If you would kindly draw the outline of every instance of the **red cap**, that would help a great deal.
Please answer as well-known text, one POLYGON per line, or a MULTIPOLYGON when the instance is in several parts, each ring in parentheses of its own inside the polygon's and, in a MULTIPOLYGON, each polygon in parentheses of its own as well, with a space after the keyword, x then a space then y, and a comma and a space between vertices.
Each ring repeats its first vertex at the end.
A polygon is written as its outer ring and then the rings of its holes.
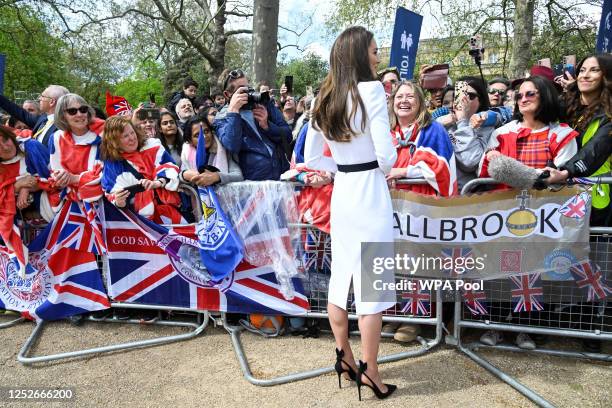
POLYGON ((107 89, 106 94, 106 111, 108 116, 121 115, 132 115, 132 108, 124 97, 111 95, 107 89))
POLYGON ((545 78, 552 82, 554 82, 554 76, 555 78, 554 71, 550 68, 545 66, 539 65, 537 65, 532 67, 530 71, 532 77, 533 76, 540 76, 545 78))

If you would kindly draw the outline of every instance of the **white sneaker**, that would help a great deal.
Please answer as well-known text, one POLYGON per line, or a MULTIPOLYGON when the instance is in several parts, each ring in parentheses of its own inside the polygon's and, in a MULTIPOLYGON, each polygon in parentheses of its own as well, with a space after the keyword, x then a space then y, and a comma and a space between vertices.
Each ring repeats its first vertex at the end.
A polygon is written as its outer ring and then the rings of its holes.
POLYGON ((534 350, 536 347, 535 343, 527 333, 519 333, 516 338, 515 342, 518 347, 522 349, 530 350, 534 350))
POLYGON ((489 330, 482 335, 480 339, 480 342, 486 345, 490 346, 494 346, 500 342, 503 341, 503 336, 501 332, 492 330, 489 330))

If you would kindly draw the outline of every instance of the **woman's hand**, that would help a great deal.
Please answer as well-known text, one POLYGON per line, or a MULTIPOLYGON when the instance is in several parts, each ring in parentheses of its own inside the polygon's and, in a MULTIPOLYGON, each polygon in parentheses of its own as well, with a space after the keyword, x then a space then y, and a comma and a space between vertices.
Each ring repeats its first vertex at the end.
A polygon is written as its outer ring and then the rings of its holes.
POLYGON ((564 74, 558 76, 554 78, 554 82, 558 84, 563 88, 564 92, 566 91, 568 86, 576 81, 576 80, 568 71, 564 71, 564 74))
POLYGON ((470 118, 470 125, 473 129, 477 129, 480 128, 485 121, 487 117, 487 113, 485 112, 481 112, 479 113, 473 114, 470 118))
POLYGON ((61 170, 54 171, 53 176, 55 183, 57 187, 63 188, 69 185, 77 184, 79 180, 79 176, 72 174, 62 168, 61 170))
POLYGON ((114 204, 118 207, 122 208, 126 206, 129 195, 130 194, 128 190, 119 190, 115 195, 114 204))
POLYGON ((209 186, 220 182, 220 176, 218 172, 213 172, 206 170, 204 172, 199 174, 191 179, 191 182, 199 186, 209 186))
POLYGON ((389 174, 386 176, 387 180, 403 178, 407 178, 407 169, 405 168, 392 168, 389 174))
POLYGON ((503 155, 498 151, 494 150, 492 150, 486 153, 486 158, 489 162, 490 161, 496 157, 503 155))
POLYGON ((445 127, 449 127, 453 125, 457 122, 457 118, 456 118, 454 113, 450 113, 439 118, 436 120, 440 123, 445 127))
POLYGON ((564 183, 566 182, 569 176, 569 172, 566 170, 560 170, 548 167, 546 167, 541 170, 548 170, 550 173, 550 177, 549 177, 544 180, 547 184, 551 184, 564 183))
POLYGON ((30 175, 26 175, 15 182, 14 187, 15 187, 15 191, 18 192, 22 189, 24 188, 28 189, 32 189, 36 187, 37 185, 37 181, 36 177, 30 175))
POLYGON ((154 180, 142 179, 138 182, 146 189, 144 190, 150 190, 160 188, 162 187, 162 183, 158 180, 154 180))
POLYGON ((23 209, 28 207, 29 205, 29 199, 28 201, 29 195, 29 189, 27 188, 21 188, 18 194, 17 200, 16 201, 16 205, 18 209, 23 209))

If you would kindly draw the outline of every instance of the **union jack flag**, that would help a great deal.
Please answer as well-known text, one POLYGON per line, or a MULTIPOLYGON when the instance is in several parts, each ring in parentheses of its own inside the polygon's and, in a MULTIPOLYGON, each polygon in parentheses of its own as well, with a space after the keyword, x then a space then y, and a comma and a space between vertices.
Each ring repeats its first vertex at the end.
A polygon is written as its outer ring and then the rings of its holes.
POLYGON ((313 227, 309 227, 304 234, 305 238, 304 247, 304 266, 307 271, 309 271, 313 269, 320 272, 325 272, 329 273, 331 269, 331 240, 330 235, 313 227))
POLYGON ((49 233, 46 237, 46 241, 43 246, 48 250, 52 248, 68 248, 100 255, 105 251, 105 246, 99 221, 96 211, 97 203, 86 203, 70 201, 66 201, 52 222, 49 233))
POLYGON ((0 248, 0 307, 21 312, 25 318, 37 320, 55 320, 87 312, 110 308, 94 252, 89 252, 90 246, 78 244, 86 241, 88 237, 81 241, 74 235, 79 228, 66 227, 71 214, 71 203, 66 203, 53 221, 29 246, 29 272, 25 277, 19 276, 16 269, 7 252, 0 248))
MULTIPOLYGON (((109 266, 107 271, 108 291, 111 298, 123 302, 158 305, 186 307, 191 309, 240 313, 252 313, 302 315, 309 309, 309 303, 303 292, 300 279, 296 278, 291 280, 295 289, 293 299, 286 299, 280 292, 281 287, 271 266, 256 267, 244 261, 238 265, 236 269, 220 282, 210 282, 190 269, 181 268, 171 257, 112 205, 105 203, 103 223, 108 249, 109 266)), ((195 224, 174 228, 171 232, 192 240, 196 239, 195 224)))
POLYGON ((579 288, 587 288, 587 301, 591 302, 596 299, 602 299, 606 298, 608 294, 612 294, 612 288, 608 286, 600 269, 597 265, 589 261, 587 261, 570 267, 570 271, 575 279, 576 283, 579 288))
MULTIPOLYGON (((473 258, 473 253, 472 248, 466 247, 455 247, 451 248, 443 248, 441 252, 443 258, 448 259, 452 259, 452 267, 448 269, 446 268, 442 270, 448 274, 452 277, 458 277, 463 274, 469 272, 469 270, 463 266, 463 272, 458 272, 457 260, 460 259, 473 258)), ((459 265, 465 265, 465 261, 463 259, 459 265)), ((447 261, 443 260, 442 266, 446 265, 447 261)))
POLYGON ((404 300, 401 312, 417 316, 429 316, 430 312, 431 294, 426 290, 421 288, 420 281, 412 281, 414 286, 414 290, 406 290, 402 292, 400 296, 404 300))
POLYGON ((486 315, 489 313, 485 304, 486 300, 486 295, 484 291, 480 291, 468 290, 462 289, 462 294, 464 302, 466 306, 474 316, 481 315, 486 315))
POLYGON ((571 198, 559 209, 559 213, 563 216, 576 219, 580 219, 584 217, 586 213, 589 197, 587 193, 581 193, 571 198))
POLYGON ((541 285, 540 274, 536 272, 536 274, 517 276, 509 276, 513 286, 511 291, 512 301, 515 306, 514 308, 514 312, 519 312, 523 311, 527 312, 543 310, 543 289, 541 285))

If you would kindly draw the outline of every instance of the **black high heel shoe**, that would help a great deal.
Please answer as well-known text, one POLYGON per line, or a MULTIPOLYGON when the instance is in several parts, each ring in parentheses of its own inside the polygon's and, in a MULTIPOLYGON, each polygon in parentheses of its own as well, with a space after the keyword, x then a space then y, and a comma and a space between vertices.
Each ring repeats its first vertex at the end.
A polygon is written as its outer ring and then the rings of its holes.
POLYGON ((359 360, 359 370, 356 382, 357 384, 359 399, 361 402, 361 385, 366 386, 370 388, 378 399, 384 399, 388 397, 397 389, 397 385, 388 384, 384 384, 388 388, 386 392, 382 392, 375 383, 365 372, 367 368, 367 364, 359 360), (362 382, 362 375, 366 377, 371 383, 371 385, 362 382))
POLYGON ((350 380, 355 381, 357 377, 357 373, 353 369, 347 362, 343 360, 344 354, 344 350, 335 349, 337 358, 335 365, 335 369, 338 375, 339 388, 341 388, 341 378, 343 373, 348 373, 350 380), (342 363, 344 363, 348 368, 348 369, 344 367, 342 363))

